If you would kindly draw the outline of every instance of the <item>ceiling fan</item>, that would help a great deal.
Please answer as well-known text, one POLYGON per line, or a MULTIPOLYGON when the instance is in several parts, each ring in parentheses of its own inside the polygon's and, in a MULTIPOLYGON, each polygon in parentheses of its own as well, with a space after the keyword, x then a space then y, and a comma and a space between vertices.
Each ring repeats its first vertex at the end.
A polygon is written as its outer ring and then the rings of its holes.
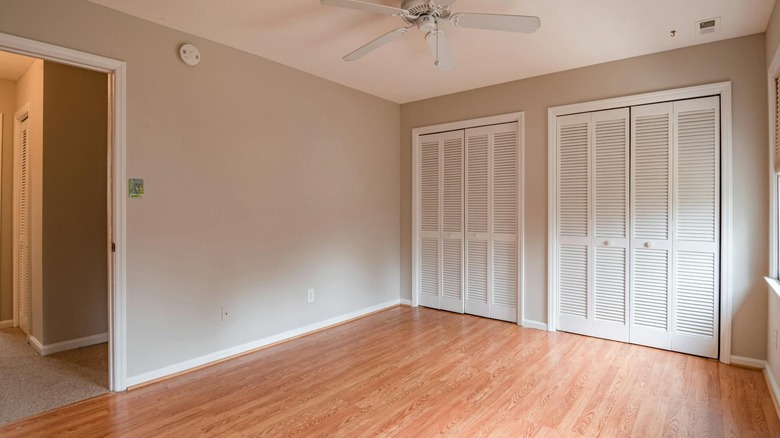
POLYGON ((536 31, 541 25, 540 17, 529 16, 474 13, 452 13, 451 8, 456 0, 403 0, 400 8, 355 0, 321 0, 322 4, 399 17, 405 21, 407 26, 395 29, 350 53, 343 58, 346 61, 354 61, 361 58, 370 52, 405 35, 413 26, 425 33, 425 38, 435 59, 435 63, 441 71, 449 71, 455 67, 456 59, 440 26, 447 25, 457 27, 528 33, 536 31))

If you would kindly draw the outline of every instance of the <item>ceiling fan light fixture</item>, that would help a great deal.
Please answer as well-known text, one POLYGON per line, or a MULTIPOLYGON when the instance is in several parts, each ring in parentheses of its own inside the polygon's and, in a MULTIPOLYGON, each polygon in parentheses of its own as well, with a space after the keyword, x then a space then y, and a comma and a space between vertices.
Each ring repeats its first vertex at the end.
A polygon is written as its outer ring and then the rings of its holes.
POLYGON ((426 33, 435 30, 437 27, 437 22, 435 17, 428 15, 419 17, 416 21, 416 24, 419 30, 426 33))

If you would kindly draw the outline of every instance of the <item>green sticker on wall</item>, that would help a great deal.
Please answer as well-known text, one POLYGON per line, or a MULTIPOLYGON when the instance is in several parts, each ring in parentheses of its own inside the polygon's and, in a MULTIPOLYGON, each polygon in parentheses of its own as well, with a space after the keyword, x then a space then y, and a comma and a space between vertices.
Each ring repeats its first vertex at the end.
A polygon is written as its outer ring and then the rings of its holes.
POLYGON ((144 180, 142 179, 131 178, 129 181, 129 194, 130 198, 142 198, 144 194, 144 180))

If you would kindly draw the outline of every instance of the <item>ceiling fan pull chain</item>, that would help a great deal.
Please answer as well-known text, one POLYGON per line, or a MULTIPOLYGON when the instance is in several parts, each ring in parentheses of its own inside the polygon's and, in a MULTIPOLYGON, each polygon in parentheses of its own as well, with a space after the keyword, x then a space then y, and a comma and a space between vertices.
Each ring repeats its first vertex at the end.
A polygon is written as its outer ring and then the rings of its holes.
POLYGON ((435 29, 436 35, 436 56, 435 65, 439 67, 439 36, 438 21, 436 21, 436 25, 435 29))

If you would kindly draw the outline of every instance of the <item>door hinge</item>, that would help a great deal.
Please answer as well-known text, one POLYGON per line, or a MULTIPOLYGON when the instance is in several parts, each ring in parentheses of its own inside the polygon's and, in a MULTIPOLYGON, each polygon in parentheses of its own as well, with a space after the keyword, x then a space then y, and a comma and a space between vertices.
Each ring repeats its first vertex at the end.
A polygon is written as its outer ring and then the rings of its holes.
POLYGON ((113 241, 111 244, 111 250, 112 252, 116 252, 116 245, 113 241))

